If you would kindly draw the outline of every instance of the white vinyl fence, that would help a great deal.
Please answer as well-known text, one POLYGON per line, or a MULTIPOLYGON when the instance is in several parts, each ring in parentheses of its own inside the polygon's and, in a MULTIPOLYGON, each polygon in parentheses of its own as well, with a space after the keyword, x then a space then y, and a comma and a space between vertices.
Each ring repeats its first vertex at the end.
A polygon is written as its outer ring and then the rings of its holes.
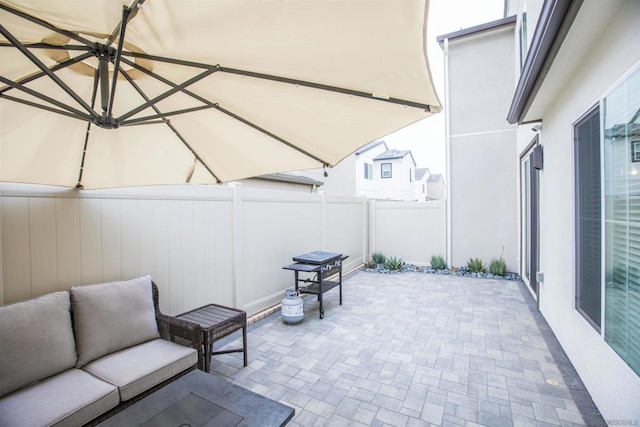
POLYGON ((174 186, 92 191, 82 191, 2 183, 0 189, 0 304, 6 304, 78 285, 126 279, 149 273, 160 288, 161 309, 168 314, 176 314, 210 302, 243 308, 251 315, 276 304, 283 298, 285 289, 293 285, 293 272, 281 269, 291 262, 292 256, 320 249, 339 252, 349 256, 342 269, 348 271, 361 265, 373 250, 399 256, 410 262, 427 262, 431 249, 444 247, 444 209, 442 204, 376 202, 363 198, 246 188, 241 185, 223 186, 174 186))
POLYGON ((440 255, 446 259, 446 204, 444 200, 424 202, 383 202, 371 200, 370 205, 370 253, 379 252, 388 257, 393 256, 399 258, 408 263, 419 265, 428 265, 432 255, 440 255))

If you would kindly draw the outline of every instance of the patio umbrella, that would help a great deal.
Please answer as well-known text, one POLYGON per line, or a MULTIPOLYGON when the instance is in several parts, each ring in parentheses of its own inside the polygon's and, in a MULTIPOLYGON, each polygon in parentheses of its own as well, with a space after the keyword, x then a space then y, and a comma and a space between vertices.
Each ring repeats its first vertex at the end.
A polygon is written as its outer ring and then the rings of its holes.
POLYGON ((123 4, 123 0, 0 0, 0 181, 47 184, 88 189, 155 184, 224 182, 268 173, 331 166, 369 142, 441 110, 431 79, 426 53, 427 0, 376 0, 372 1, 270 0, 137 0, 123 4))

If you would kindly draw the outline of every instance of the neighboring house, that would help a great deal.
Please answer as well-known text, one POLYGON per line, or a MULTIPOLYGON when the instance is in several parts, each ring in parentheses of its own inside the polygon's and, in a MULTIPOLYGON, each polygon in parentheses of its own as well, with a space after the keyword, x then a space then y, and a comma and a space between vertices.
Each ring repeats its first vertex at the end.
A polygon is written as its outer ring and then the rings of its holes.
POLYGON ((411 201, 416 200, 415 196, 414 179, 414 171, 416 167, 416 163, 410 150, 402 150, 390 149, 380 154, 373 159, 373 168, 374 186, 373 191, 367 191, 360 188, 360 194, 371 198, 382 199, 411 201))
POLYGON ((293 173, 299 176, 304 176, 324 183, 322 190, 327 194, 343 196, 356 196, 361 195, 360 188, 367 191, 373 188, 373 158, 379 154, 388 150, 387 144, 383 141, 376 141, 363 147, 340 162, 332 168, 322 169, 323 168, 297 171, 293 173))
POLYGON ((446 188, 444 178, 442 174, 431 174, 429 168, 415 168, 414 173, 415 200, 422 201, 441 200, 445 198, 446 188))
POLYGON ((414 171, 414 180, 415 196, 417 201, 424 201, 428 200, 427 193, 428 195, 428 180, 431 176, 430 168, 416 168, 414 171))
POLYGON ((425 200, 417 195, 414 180, 414 175, 416 168, 416 163, 410 150, 403 150, 389 149, 385 141, 376 141, 363 147, 342 161, 333 168, 298 171, 294 174, 308 177, 324 183, 322 190, 328 194, 348 196, 365 196, 369 198, 391 200, 400 200, 404 201, 425 200))
POLYGON ((581 0, 505 1, 505 19, 438 38, 445 51, 448 83, 447 112, 449 120, 448 145, 451 175, 447 180, 451 194, 451 243, 454 255, 461 238, 456 229, 461 220, 460 211, 474 212, 475 231, 466 238, 471 240, 488 239, 508 241, 508 265, 517 268, 544 316, 602 414, 611 424, 636 423, 640 420, 640 220, 640 2, 636 0, 581 0), (466 189, 461 184, 467 177, 460 169, 475 164, 481 165, 486 176, 466 189), (471 128, 468 122, 488 120, 488 110, 504 120, 490 129, 471 128), (473 195, 478 191, 490 196, 482 200, 491 207, 475 213, 481 198, 473 195), (494 218, 486 217, 490 210, 510 233, 501 233, 494 218), (464 100, 459 91, 473 89, 464 100), (508 196, 494 201, 493 196, 503 193, 508 196), (514 254, 511 241, 518 241, 514 254))
POLYGON ((273 190, 308 192, 315 193, 323 184, 323 182, 304 176, 285 173, 274 173, 237 181, 247 188, 261 188, 273 190))
POLYGON ((353 158, 354 163, 356 180, 355 185, 355 195, 361 196, 374 197, 379 181, 379 174, 376 179, 374 158, 389 150, 387 144, 383 141, 376 141, 366 145, 354 153, 353 158))
POLYGON ((427 184, 427 189, 426 200, 440 200, 445 198, 446 188, 444 178, 442 174, 434 174, 428 177, 427 184))

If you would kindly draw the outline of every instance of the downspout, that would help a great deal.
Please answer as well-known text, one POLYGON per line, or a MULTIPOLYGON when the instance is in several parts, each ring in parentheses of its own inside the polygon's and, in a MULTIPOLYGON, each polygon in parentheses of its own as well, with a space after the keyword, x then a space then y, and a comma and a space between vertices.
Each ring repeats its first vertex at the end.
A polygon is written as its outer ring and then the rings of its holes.
POLYGON ((447 262, 451 267, 452 259, 452 238, 451 227, 452 223, 451 204, 451 150, 450 146, 451 142, 450 131, 450 111, 449 104, 450 100, 449 87, 449 59, 448 44, 449 40, 447 37, 444 41, 444 73, 445 95, 444 107, 445 119, 445 133, 446 155, 446 167, 445 176, 447 177, 446 188, 446 256, 447 262))

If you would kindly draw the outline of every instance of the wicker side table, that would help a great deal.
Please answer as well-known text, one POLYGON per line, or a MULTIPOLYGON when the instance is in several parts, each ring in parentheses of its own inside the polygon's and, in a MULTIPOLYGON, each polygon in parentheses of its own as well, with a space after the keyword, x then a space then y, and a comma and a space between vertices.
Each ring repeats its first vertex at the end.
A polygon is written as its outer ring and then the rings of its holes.
POLYGON ((247 350, 247 333, 246 335, 247 322, 246 312, 238 309, 223 306, 215 304, 210 304, 190 311, 177 316, 177 318, 196 323, 200 326, 204 351, 204 361, 199 361, 199 368, 206 372, 210 372, 211 356, 213 355, 240 352, 244 352, 244 366, 246 367, 248 363, 247 350), (243 348, 213 351, 213 346, 215 341, 227 336, 241 328, 243 331, 243 348))

